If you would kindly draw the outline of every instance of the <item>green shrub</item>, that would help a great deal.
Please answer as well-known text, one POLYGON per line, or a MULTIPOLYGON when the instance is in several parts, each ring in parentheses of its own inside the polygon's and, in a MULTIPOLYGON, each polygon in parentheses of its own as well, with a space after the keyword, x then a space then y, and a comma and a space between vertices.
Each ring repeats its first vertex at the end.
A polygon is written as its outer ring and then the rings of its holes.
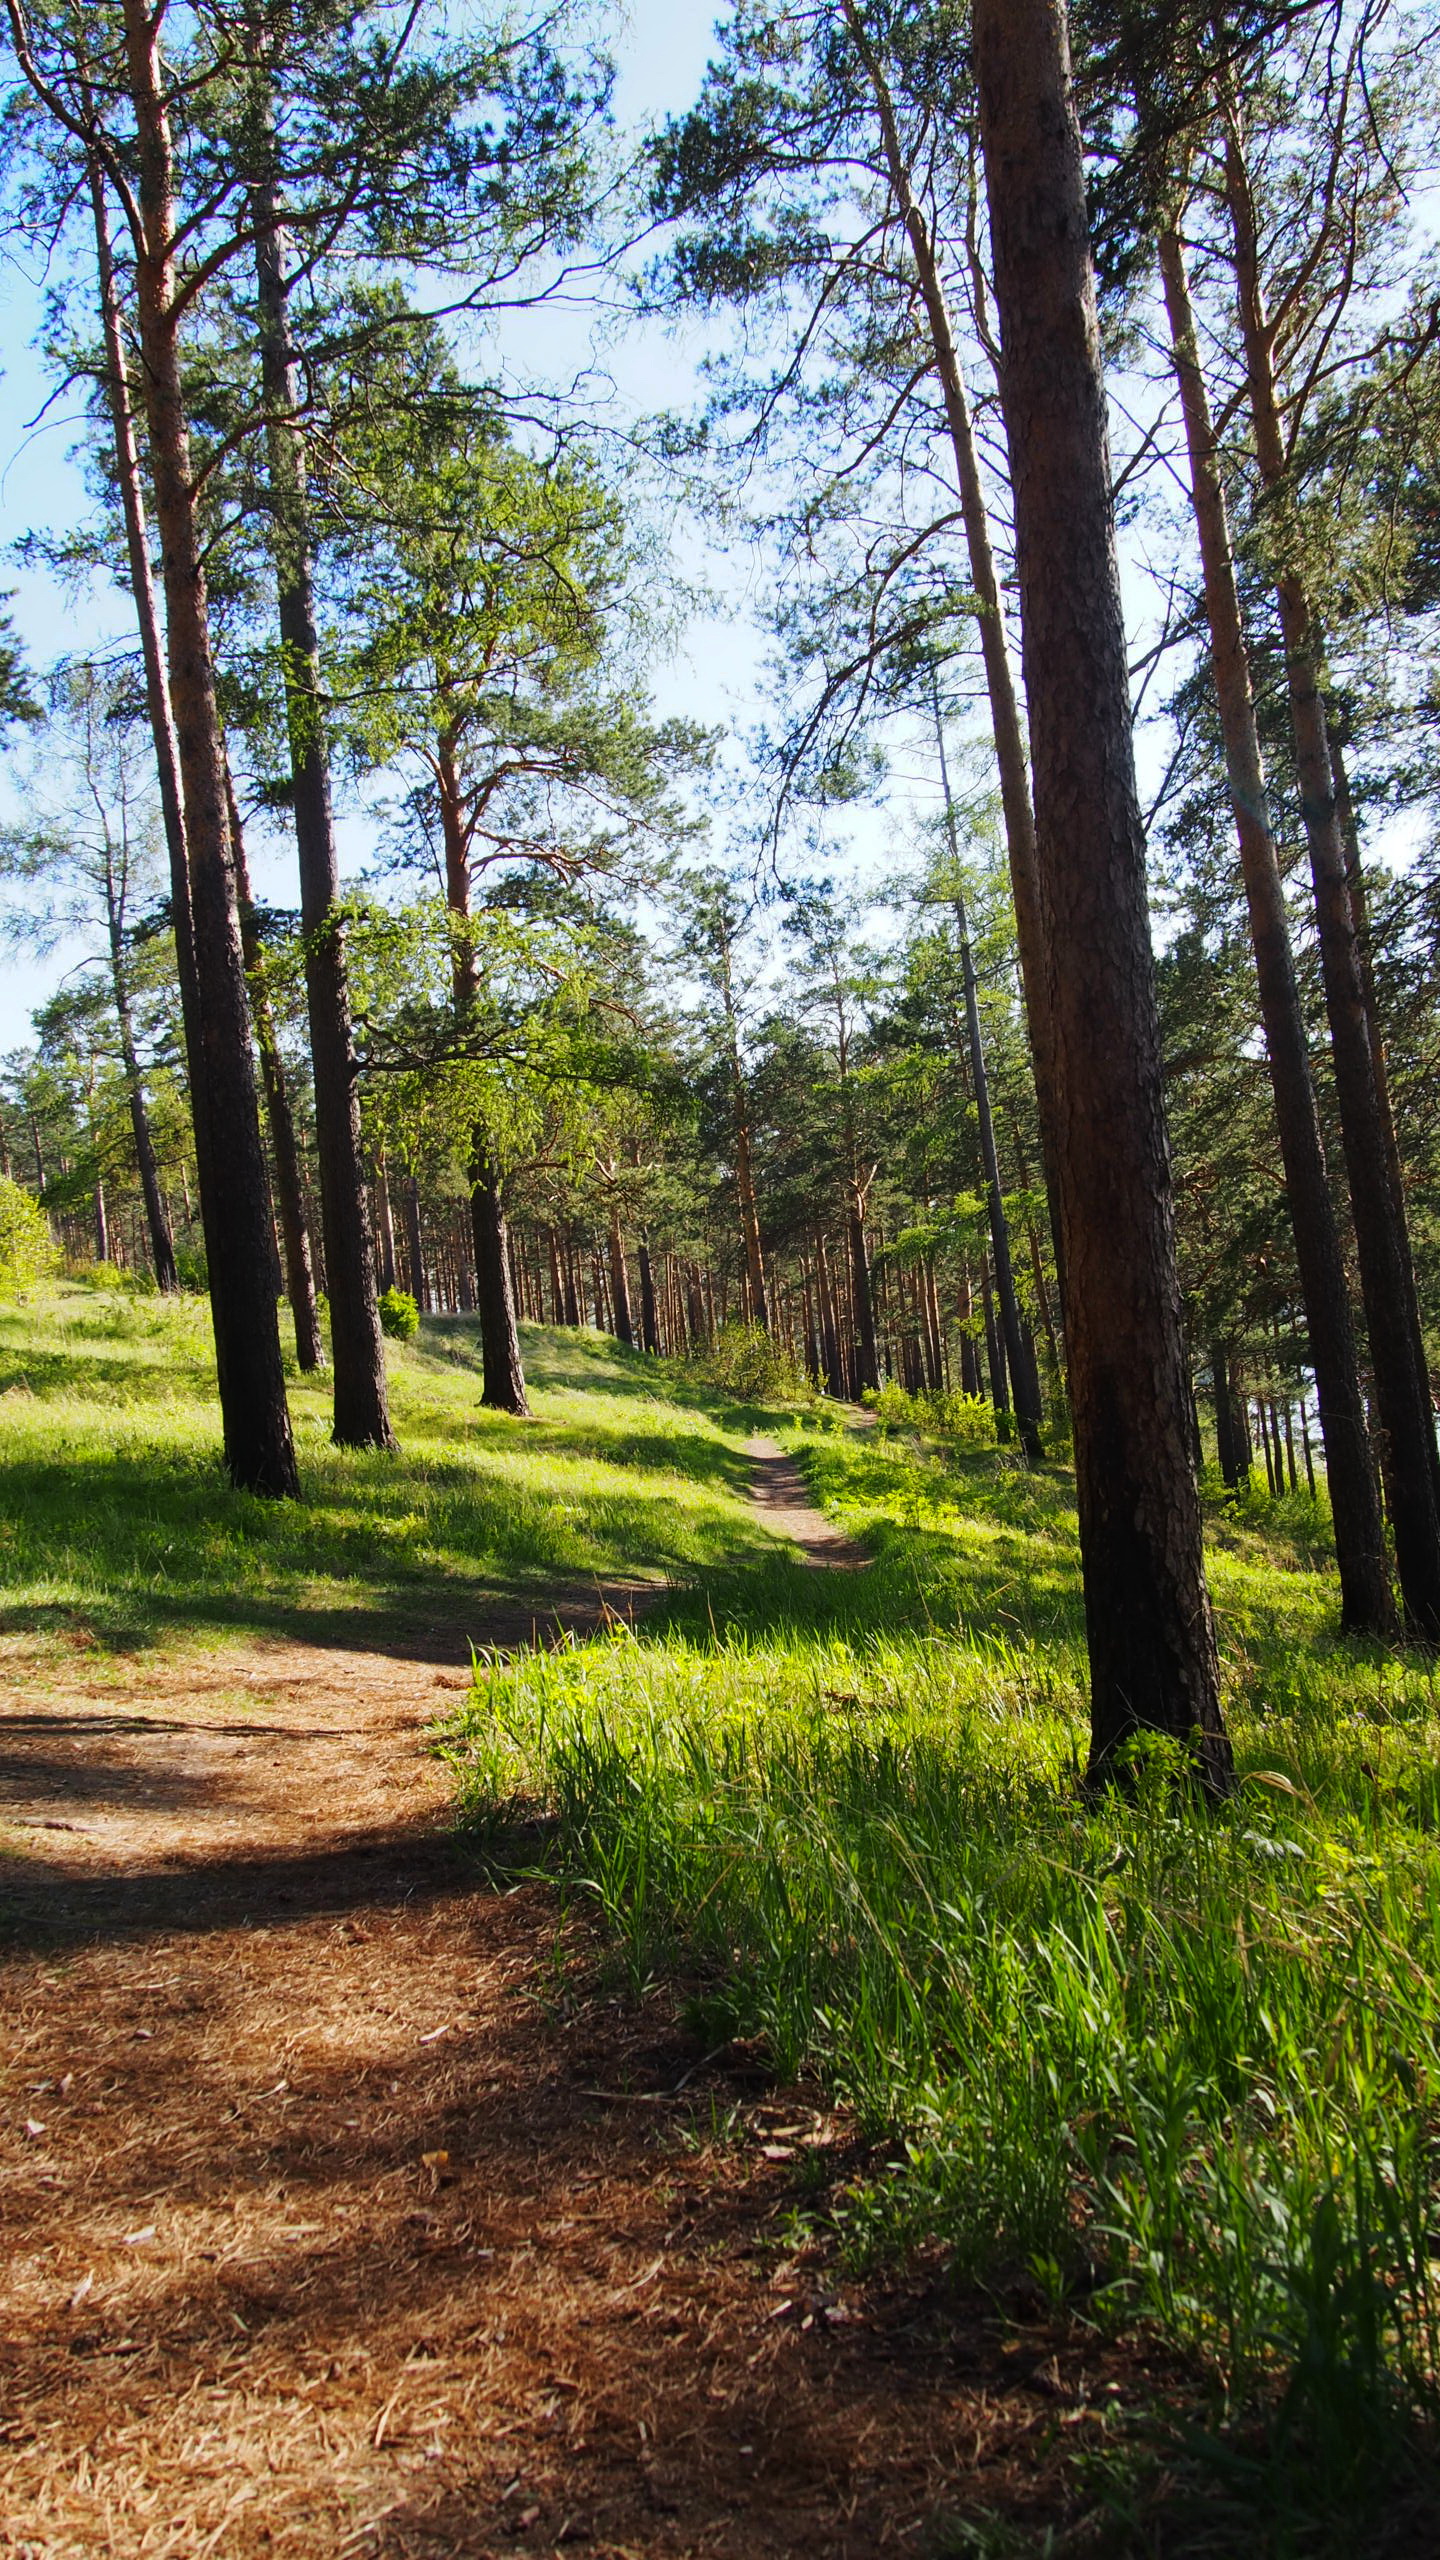
POLYGON ((720 1327, 709 1344, 691 1352, 687 1365, 699 1379, 743 1401, 764 1404, 792 1403, 809 1397, 812 1391, 803 1368, 783 1343, 778 1342, 760 1326, 733 1321, 720 1327))
POLYGON ((970 1396, 958 1391, 925 1391, 914 1395, 891 1382, 877 1392, 867 1393, 865 1400, 882 1426, 913 1429, 923 1435, 966 1447, 991 1447, 996 1442, 994 1408, 983 1398, 970 1396))
POLYGON ((58 1257, 46 1217, 33 1195, 11 1179, 0 1178, 0 1296, 15 1297, 57 1269, 58 1257))
POLYGON ((410 1341, 418 1333, 420 1318, 417 1303, 412 1295, 392 1285, 381 1294, 378 1304, 382 1329, 387 1336, 402 1341, 410 1341))

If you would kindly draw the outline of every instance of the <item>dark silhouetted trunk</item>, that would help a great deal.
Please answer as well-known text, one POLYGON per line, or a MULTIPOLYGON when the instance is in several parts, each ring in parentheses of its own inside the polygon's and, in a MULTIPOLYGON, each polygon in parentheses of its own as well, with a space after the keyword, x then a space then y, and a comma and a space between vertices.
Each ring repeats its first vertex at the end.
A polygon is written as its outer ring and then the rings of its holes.
POLYGON ((395 1230, 386 1156, 383 1148, 377 1155, 375 1177, 375 1196, 379 1251, 379 1267, 377 1276, 382 1289, 388 1290, 395 1287, 397 1279, 397 1258, 395 1230))
POLYGON ((1066 1333, 1091 1680, 1091 1780, 1105 1780, 1136 1733, 1154 1730, 1182 1742, 1210 1790, 1229 1788, 1233 1764, 1221 1717, 1214 1629, 1204 1577, 1201 1516, 1193 1453, 1193 1406, 1176 1266, 1159 1029, 1113 515, 1105 398, 1065 15, 1059 0, 975 0, 974 47, 1003 350, 1002 397, 1012 477, 1044 942, 1050 961, 1066 1333))
POLYGON ((1345 1629, 1382 1635, 1392 1631, 1394 1618, 1378 1486, 1366 1422, 1340 1231, 1331 1194, 1267 791, 1216 441, 1197 346, 1181 239, 1172 225, 1159 237, 1160 262, 1186 434, 1211 646, 1211 663, 1244 879, 1287 1196, 1300 1272, 1332 1502, 1345 1629))
POLYGON ((1217 1340, 1212 1343, 1209 1356, 1216 1424, 1217 1458, 1223 1481, 1231 1490, 1238 1487, 1243 1472, 1240 1441, 1237 1429, 1228 1352, 1225 1345, 1217 1340))
POLYGON ((502 1181, 486 1147, 484 1130, 477 1126, 473 1139, 469 1175, 483 1369, 483 1404, 521 1418, 529 1412, 520 1354, 502 1181))
POLYGON ((847 1216, 847 1229, 855 1339, 854 1377, 857 1396, 880 1387, 875 1317, 865 1223, 863 1199, 852 1193, 847 1216))
POLYGON ((161 541, 167 614, 168 684, 178 755, 189 880, 205 1126, 202 1178, 208 1161, 210 1199, 205 1221, 226 1463, 236 1486, 276 1498, 299 1493, 271 1271, 272 1243, 266 1172, 260 1137, 245 982, 225 798, 224 766, 209 635, 206 589, 184 402, 173 267, 174 209, 170 139, 161 86, 158 21, 145 0, 123 0, 143 237, 136 251, 136 293, 156 519, 161 541))
POLYGON ((662 1349, 651 1258, 648 1243, 643 1237, 638 1243, 638 1260, 641 1295, 642 1346, 647 1355, 659 1357, 662 1349))
MULTIPOLYGON (((523 1419, 529 1412, 509 1261, 502 1177, 493 1157, 487 1129, 478 1122, 472 1133, 470 1166, 471 1224, 475 1262, 476 1304, 480 1315, 483 1377, 482 1402, 523 1419)), ((443 733, 438 743, 437 762, 448 906, 463 923, 470 914, 470 881, 468 851, 453 739, 443 733)), ((456 1018, 462 1032, 478 993, 476 954, 467 941, 457 951, 454 979, 456 1018)))
POLYGON ((273 169, 266 169, 255 192, 257 303, 265 399, 271 542, 276 572, 295 828, 298 850, 309 1026, 314 1075, 316 1142, 331 1326, 336 1444, 394 1449, 366 1192, 358 1085, 351 1021, 318 641, 304 451, 297 420, 304 402, 289 324, 287 246, 273 169))
POLYGON ((623 1240, 618 1219, 612 1219, 609 1240, 611 1296, 614 1334, 628 1348, 634 1348, 634 1333, 628 1273, 623 1240))
POLYGON ((430 1296, 426 1281, 418 1179, 412 1172, 406 1179, 403 1195, 403 1211, 407 1249, 407 1285, 420 1310, 429 1311, 430 1296))

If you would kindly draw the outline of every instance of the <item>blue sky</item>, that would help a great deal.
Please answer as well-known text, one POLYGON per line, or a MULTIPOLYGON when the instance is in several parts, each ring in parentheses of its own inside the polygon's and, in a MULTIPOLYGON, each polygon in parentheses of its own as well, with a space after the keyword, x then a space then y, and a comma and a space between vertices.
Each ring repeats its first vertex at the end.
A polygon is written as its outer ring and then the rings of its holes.
MULTIPOLYGON (((0 541, 5 552, 29 530, 60 532, 87 511, 82 475, 71 455, 79 409, 74 396, 55 396, 30 343, 41 318, 42 276, 6 260, 0 266, 0 541)), ((716 11, 681 0, 627 0, 616 43, 620 72, 617 112, 627 126, 683 108, 695 96, 708 56, 716 11)), ((128 597, 100 580, 77 599, 46 575, 11 566, 0 574, 16 590, 15 618, 34 666, 114 638, 128 640, 131 630, 128 597)), ((662 708, 712 720, 743 715, 751 700, 756 643, 748 627, 705 620, 667 664, 656 692, 662 708)), ((0 1053, 27 1041, 31 1012, 84 953, 69 945, 41 960, 0 947, 0 1053)), ((640 408, 675 396, 677 370, 683 380, 689 361, 657 332, 639 332, 607 358, 624 404, 640 408)), ((511 332, 510 362, 566 377, 574 367, 577 317, 571 313, 511 332)), ((292 856, 282 842, 252 847, 259 890, 280 903, 296 903, 292 856)), ((344 824, 347 860, 363 863, 369 837, 363 818, 352 811, 344 824)), ((0 772, 0 805, 14 807, 20 778, 13 754, 0 772)))

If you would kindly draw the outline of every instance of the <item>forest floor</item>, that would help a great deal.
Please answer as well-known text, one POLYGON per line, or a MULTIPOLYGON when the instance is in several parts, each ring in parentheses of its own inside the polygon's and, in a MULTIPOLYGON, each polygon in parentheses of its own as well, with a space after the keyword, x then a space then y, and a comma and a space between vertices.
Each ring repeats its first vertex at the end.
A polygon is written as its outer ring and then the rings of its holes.
MULTIPOLYGON (((843 2555, 977 2547, 948 2531, 961 2512, 1054 2526, 1083 2509, 1060 2428, 1108 2387, 1104 2361, 1039 2327, 1025 2341, 976 2307, 963 2320, 921 2284, 856 2283, 786 2246, 795 2161, 830 2129, 814 2098, 705 2058, 664 2001, 617 1998, 543 1883, 497 1891, 457 1842, 432 1732, 449 1693, 469 1687, 470 1646, 527 1643, 540 1612, 437 1593, 437 1615, 368 1629, 363 1649, 272 1635, 126 1651, 14 1632, 5 1639, 0 1717, 7 2029, 0 2173, 7 2260, 0 2299, 0 2551, 22 2555, 382 2554, 843 2555)), ((794 1464, 773 1441, 747 1441, 755 1501, 769 1528, 825 1565, 858 1565, 862 1551, 810 1508, 794 1464)), ((542 1621, 582 1633, 645 1587, 553 1591, 542 1621)))
MULTIPOLYGON (((232 1495, 218 1477, 207 1343, 198 1313, 71 1288, 0 1322, 0 2552, 28 2560, 547 2554, 627 2560, 1304 2553, 1362 2547, 1267 2506, 1265 2427, 1216 2447, 1214 2366, 1161 2317, 1096 2317, 1053 2241, 1015 2245, 1017 2198, 1075 2215, 1065 2134, 1034 2101, 1088 1896, 1110 1897, 1116 1946, 1148 1914, 1134 1981, 1156 2005, 1126 2022, 1105 1982, 1086 1976, 1085 2086, 1126 2073, 1142 2127, 1151 2064, 1194 2093, 1174 2247, 1211 2146, 1194 2016, 1228 2054, 1273 2016, 1330 2061, 1338 2115, 1369 2145, 1390 2083, 1341 2081, 1342 2020, 1401 2014, 1415 2070, 1434 2041, 1422 1925, 1436 1862, 1434 1681, 1424 1668, 1336 1647, 1324 1630, 1323 1526, 1303 1511, 1223 1520, 1212 1559, 1238 1747, 1261 1780, 1232 1825, 1181 1840, 1164 1794, 1080 1823, 1064 1784, 1084 1660, 1065 1469, 1029 1478, 1003 1454, 738 1407, 590 1337, 527 1337, 538 1418, 519 1426, 477 1409, 473 1327, 438 1322, 393 1364, 398 1461, 329 1450, 323 1383, 292 1382, 308 1502, 273 1508, 232 1495), (908 2052, 903 1969, 915 1931, 935 2042, 908 2052), (997 1958, 985 2036, 972 2027, 985 1950, 946 1947, 976 1911, 997 1958), (866 1922, 817 1919, 834 1874, 869 1877, 866 1922), (1356 1993, 1336 1958, 1354 1882, 1370 1970, 1356 1993), (1237 1966, 1250 2006, 1231 2020, 1200 1962, 1237 1966), (544 1806, 559 1783, 575 1809, 571 1833, 544 1806)), ((1390 2432, 1367 2551, 1432 2550, 1433 2477, 1390 2432)), ((1254 2173, 1260 2206, 1308 2162, 1270 2094, 1254 2173)), ((1266 2086, 1289 2104, 1278 2028, 1266 2086)))

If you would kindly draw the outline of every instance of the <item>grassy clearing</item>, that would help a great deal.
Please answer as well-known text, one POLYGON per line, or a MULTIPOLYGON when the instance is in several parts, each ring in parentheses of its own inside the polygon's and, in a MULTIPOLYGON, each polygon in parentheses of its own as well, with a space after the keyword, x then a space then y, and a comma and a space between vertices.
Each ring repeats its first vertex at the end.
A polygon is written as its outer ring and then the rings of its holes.
POLYGON ((306 1502, 276 1506, 233 1492, 222 1471, 208 1314, 205 1306, 62 1285, 0 1312, 0 1632, 120 1649, 248 1631, 364 1642, 366 1628, 448 1611, 483 1637, 486 1596, 543 1606, 555 1593, 614 1579, 665 1579, 770 1543, 745 1506, 744 1415, 705 1406, 599 1337, 537 1333, 526 1341, 537 1419, 522 1426, 481 1409, 477 1329, 465 1318, 427 1320, 414 1346, 388 1345, 400 1458, 341 1452, 329 1446, 328 1382, 290 1381, 306 1502))
POLYGON ((1434 2412, 1440 2319, 1435 2148, 1440 2008, 1440 1725, 1433 1665, 1333 1638, 1333 1591, 1313 1569, 1324 1527, 1306 1502, 1217 1521, 1211 1552, 1229 1712, 1244 1780, 1234 1807, 1217 1816, 1190 1805, 1160 1758, 1140 1763, 1133 1801, 1084 1801, 1083 1649, 1072 1493, 1059 1469, 1027 1478, 1006 1456, 795 1429, 816 1495, 876 1556, 865 1575, 818 1575, 774 1555, 706 1579, 629 1633, 487 1671, 466 1706, 451 1746, 468 1815, 493 1826, 519 1801, 549 1808, 557 1864, 596 1899, 637 1984, 666 1967, 682 1974, 704 2034, 764 2037, 781 2072, 817 2071, 872 2137, 871 2167, 829 2204, 847 2246, 860 2256, 938 2240, 961 2273, 1002 2285, 1019 2274, 1090 2319, 1150 2321, 1204 2364, 1229 2410, 1265 2413, 1265 2479, 1294 2497, 1302 2447, 1305 2495, 1335 2509, 1434 2412))

